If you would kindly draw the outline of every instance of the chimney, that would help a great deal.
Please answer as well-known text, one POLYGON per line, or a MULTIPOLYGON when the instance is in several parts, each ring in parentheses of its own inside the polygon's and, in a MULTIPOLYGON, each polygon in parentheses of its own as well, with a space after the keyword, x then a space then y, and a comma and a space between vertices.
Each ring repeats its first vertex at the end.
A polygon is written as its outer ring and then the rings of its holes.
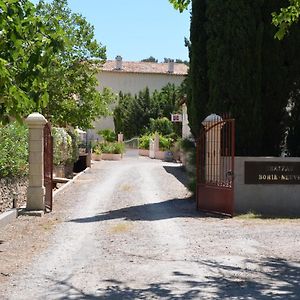
POLYGON ((175 63, 173 59, 169 59, 168 62, 168 73, 174 73, 174 69, 175 63))
POLYGON ((122 58, 119 54, 115 59, 116 59, 116 69, 118 70, 122 70, 122 58))

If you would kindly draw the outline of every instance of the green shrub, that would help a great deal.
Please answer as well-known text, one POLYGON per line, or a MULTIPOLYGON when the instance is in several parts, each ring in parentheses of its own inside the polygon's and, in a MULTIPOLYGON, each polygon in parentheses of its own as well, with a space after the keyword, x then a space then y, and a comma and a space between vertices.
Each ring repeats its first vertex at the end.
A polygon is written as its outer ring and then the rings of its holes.
MULTIPOLYGON (((174 139, 165 136, 159 135, 159 149, 163 151, 170 150, 174 142, 174 139)), ((155 133, 149 133, 144 135, 139 138, 139 148, 142 149, 149 149, 150 139, 155 139, 155 133)))
POLYGON ((151 118, 150 121, 150 132, 157 132, 164 136, 167 135, 174 133, 173 123, 167 118, 165 117, 156 119, 151 118))
POLYGON ((69 159, 72 163, 77 161, 79 157, 79 147, 81 140, 80 142, 80 137, 77 131, 76 130, 73 132, 68 131, 69 136, 70 135, 72 142, 72 155, 70 159, 69 159))
POLYGON ((170 150, 173 144, 173 139, 159 135, 159 146, 160 150, 164 151, 169 150, 170 150))
POLYGON ((184 151, 189 152, 193 151, 195 148, 195 142, 192 140, 188 138, 185 138, 180 141, 180 145, 184 151))
POLYGON ((146 134, 142 136, 139 139, 139 148, 141 149, 145 149, 149 150, 150 138, 151 140, 152 136, 151 134, 146 134))
POLYGON ((99 142, 93 146, 93 152, 97 154, 106 153, 116 154, 120 154, 124 153, 124 150, 125 148, 123 143, 115 142, 99 142))
POLYGON ((70 135, 68 134, 64 128, 59 128, 54 127, 52 128, 53 144, 53 164, 56 165, 64 165, 73 161, 73 154, 72 139, 70 135))
POLYGON ((115 142, 117 137, 116 136, 116 135, 114 131, 110 129, 103 129, 105 130, 100 130, 96 133, 99 135, 103 137, 104 141, 109 142, 115 142))
POLYGON ((9 177, 25 176, 28 175, 28 131, 27 127, 16 122, 10 124, 0 128, 0 178, 9 177))

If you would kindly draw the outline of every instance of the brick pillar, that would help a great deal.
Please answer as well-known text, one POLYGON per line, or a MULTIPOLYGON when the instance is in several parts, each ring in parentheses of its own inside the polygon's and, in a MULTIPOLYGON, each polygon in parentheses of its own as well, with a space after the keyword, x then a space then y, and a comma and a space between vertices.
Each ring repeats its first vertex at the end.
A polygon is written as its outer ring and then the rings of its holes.
POLYGON ((43 115, 36 113, 31 113, 27 118, 25 122, 27 123, 29 130, 29 184, 27 192, 27 201, 26 210, 44 210, 45 193, 44 180, 44 126, 47 122, 43 115))

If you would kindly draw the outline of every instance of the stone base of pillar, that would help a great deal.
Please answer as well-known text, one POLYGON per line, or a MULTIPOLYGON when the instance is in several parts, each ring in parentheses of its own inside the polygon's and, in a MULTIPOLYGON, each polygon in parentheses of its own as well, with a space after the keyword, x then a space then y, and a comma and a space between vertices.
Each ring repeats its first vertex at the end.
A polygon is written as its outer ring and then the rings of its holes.
POLYGON ((19 215, 24 216, 39 217, 43 217, 45 213, 44 210, 33 210, 19 209, 18 212, 18 217, 19 215))
POLYGON ((27 194, 27 201, 26 210, 33 211, 37 211, 46 209, 45 208, 45 187, 28 187, 27 194))

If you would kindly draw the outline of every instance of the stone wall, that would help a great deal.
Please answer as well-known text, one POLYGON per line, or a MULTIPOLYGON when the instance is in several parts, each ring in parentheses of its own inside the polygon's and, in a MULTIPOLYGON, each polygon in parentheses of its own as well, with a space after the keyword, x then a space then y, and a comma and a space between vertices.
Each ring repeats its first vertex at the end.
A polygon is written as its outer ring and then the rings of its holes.
POLYGON ((17 201, 17 208, 26 204, 26 197, 27 193, 28 179, 26 178, 17 178, 15 179, 4 178, 0 179, 0 213, 7 210, 12 208, 14 193, 17 201))

